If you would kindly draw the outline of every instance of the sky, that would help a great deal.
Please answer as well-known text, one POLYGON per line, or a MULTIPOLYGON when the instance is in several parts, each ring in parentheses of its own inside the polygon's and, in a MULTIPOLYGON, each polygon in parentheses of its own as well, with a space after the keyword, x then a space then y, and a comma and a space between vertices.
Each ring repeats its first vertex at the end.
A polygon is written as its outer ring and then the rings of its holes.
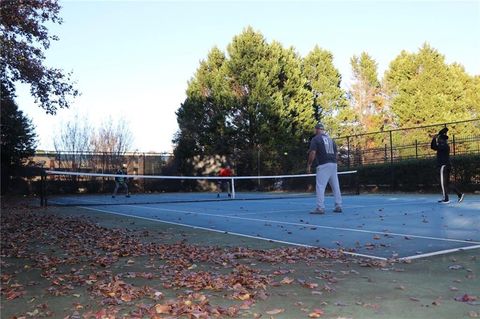
POLYGON ((249 26, 262 33, 269 42, 275 40, 287 47, 293 46, 301 56, 305 56, 316 45, 333 53, 335 65, 342 75, 342 86, 347 90, 352 82, 349 58, 365 51, 377 61, 380 78, 394 58, 403 50, 415 53, 425 41, 445 56, 447 63, 460 62, 471 75, 480 75, 480 1, 272 1, 252 1, 60 1, 63 24, 48 26, 51 34, 59 35, 60 41, 53 42, 46 54, 46 65, 73 72, 73 78, 81 95, 75 99, 69 109, 60 109, 55 116, 46 114, 31 98, 28 85, 18 84, 16 101, 20 108, 32 121, 36 129, 39 150, 54 150, 53 141, 64 124, 76 116, 86 119, 92 127, 100 127, 107 119, 126 119, 133 136, 132 151, 172 152, 172 139, 178 128, 175 113, 185 98, 185 91, 201 60, 205 58, 212 47, 216 46, 224 51, 234 36, 249 26))

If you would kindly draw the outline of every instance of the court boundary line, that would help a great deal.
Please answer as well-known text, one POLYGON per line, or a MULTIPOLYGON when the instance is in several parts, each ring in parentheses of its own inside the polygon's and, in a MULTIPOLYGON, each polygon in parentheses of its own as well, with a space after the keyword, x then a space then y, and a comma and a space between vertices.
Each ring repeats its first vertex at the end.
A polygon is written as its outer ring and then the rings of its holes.
MULTIPOLYGON (((258 215, 275 213, 290 212, 304 212, 307 210, 303 209, 293 209, 291 210, 276 210, 270 211, 254 212, 242 213, 240 212, 235 215, 233 214, 224 215, 226 216, 237 216, 258 215)), ((342 206, 345 210, 346 207, 347 209, 354 208, 363 208, 374 207, 378 207, 378 205, 366 206, 351 206, 346 205, 342 206)), ((375 218, 379 216, 379 213, 378 211, 374 212, 373 211, 371 218, 375 218)), ((418 213, 422 213, 423 211, 419 210, 421 211, 411 212, 408 214, 418 213)), ((389 214, 385 212, 380 212, 380 213, 387 214, 389 214)), ((144 205, 142 204, 137 204, 140 205, 144 205)), ((212 206, 208 207, 209 208, 212 206)))
MULTIPOLYGON (((208 231, 219 233, 228 234, 236 236, 272 242, 281 243, 296 246, 310 248, 319 248, 319 247, 303 244, 290 242, 262 237, 255 236, 222 230, 203 227, 168 221, 122 213, 101 209, 87 207, 77 206, 77 208, 89 210, 127 217, 134 218, 167 224, 208 231)), ((356 257, 361 257, 385 261, 392 260, 402 261, 426 258, 432 256, 442 255, 455 252, 480 248, 480 244, 471 246, 457 248, 432 252, 428 253, 397 258, 388 258, 346 251, 340 250, 339 251, 344 254, 356 257)))
MULTIPOLYGON (((197 199, 189 200, 175 199, 163 201, 153 201, 149 202, 147 201, 142 203, 106 202, 93 199, 89 200, 77 198, 74 199, 85 203, 84 206, 104 206, 113 205, 117 206, 128 205, 132 206, 135 205, 143 205, 182 204, 209 203, 240 202, 251 201, 258 202, 276 200, 296 200, 310 198, 315 196, 315 194, 306 193, 299 195, 273 196, 272 197, 246 198, 225 198, 197 199)), ((403 206, 408 205, 430 204, 434 202, 423 200, 415 200, 403 203, 386 203, 382 205, 375 204, 359 205, 344 205, 344 208, 353 209, 360 208, 379 207, 395 206, 399 205, 403 206)), ((59 206, 68 207, 83 205, 73 202, 64 202, 53 199, 50 199, 49 202, 57 203, 59 206)), ((303 203, 297 203, 297 205, 313 207, 311 204, 303 203)), ((460 205, 457 203, 452 203, 452 205, 460 205)), ((331 194, 325 197, 332 197, 331 194)), ((349 196, 348 194, 343 197, 349 196)), ((249 215, 254 213, 248 213, 249 215)), ((109 197, 110 195, 105 196, 109 197)))
MULTIPOLYGON (((150 221, 173 225, 186 227, 194 229, 198 229, 208 231, 230 235, 260 240, 271 242, 279 243, 308 248, 322 248, 315 246, 285 241, 263 237, 255 236, 222 230, 203 227, 168 221, 140 216, 133 215, 106 210, 88 207, 76 206, 77 208, 96 211, 110 214, 123 216, 132 218, 136 218, 150 221)), ((338 251, 342 254, 348 255, 356 257, 360 257, 379 260, 385 261, 389 260, 388 258, 364 254, 340 250, 329 248, 323 248, 325 249, 338 251)))
POLYGON ((266 219, 248 218, 238 216, 226 215, 203 213, 190 211, 178 210, 154 207, 150 207, 138 205, 119 205, 117 206, 136 207, 147 209, 188 214, 194 214, 203 216, 207 216, 236 219, 250 221, 256 221, 261 222, 281 224, 294 226, 309 227, 314 227, 333 230, 339 230, 373 234, 388 235, 402 237, 407 237, 440 241, 465 243, 472 244, 480 244, 480 242, 464 240, 434 237, 409 234, 398 233, 379 231, 366 230, 362 229, 358 229, 339 227, 321 225, 313 224, 305 224, 289 222, 285 222, 266 219))
MULTIPOLYGON (((388 206, 400 206, 411 205, 428 204, 432 204, 435 202, 426 201, 414 200, 416 201, 412 201, 403 203, 392 203, 378 204, 356 205, 351 204, 353 205, 346 204, 348 205, 341 205, 345 208, 353 209, 358 208, 360 208, 381 207, 382 208, 388 206)), ((298 205, 307 206, 315 206, 315 204, 312 205, 304 203, 298 203, 298 205)), ((286 198, 280 198, 281 199, 301 199, 299 198, 288 197, 286 198)), ((458 205, 458 203, 450 203, 453 205, 458 205)), ((331 196, 327 196, 325 197, 330 197, 334 198, 331 196)), ((259 199, 260 202, 263 199, 259 199)), ((279 198, 275 198, 275 199, 279 199, 279 198)))
POLYGON ((443 250, 427 253, 415 255, 399 258, 397 259, 400 261, 413 260, 417 259, 430 257, 435 256, 442 255, 455 252, 464 251, 475 249, 479 249, 480 245, 472 245, 474 246, 469 246, 450 249, 443 250))

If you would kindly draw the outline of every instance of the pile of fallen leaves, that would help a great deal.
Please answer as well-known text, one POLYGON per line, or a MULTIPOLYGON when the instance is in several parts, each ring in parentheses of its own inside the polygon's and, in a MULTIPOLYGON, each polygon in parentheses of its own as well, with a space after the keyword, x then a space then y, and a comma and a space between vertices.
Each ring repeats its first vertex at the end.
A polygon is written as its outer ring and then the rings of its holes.
MULTIPOLYGON (((190 318, 233 317, 250 308, 259 300, 268 299, 268 287, 291 284, 294 280, 285 276, 289 271, 278 270, 266 273, 252 267, 257 262, 278 265, 327 260, 345 261, 345 256, 339 251, 317 248, 289 247, 265 250, 238 247, 230 248, 192 245, 183 241, 174 243, 150 242, 145 241, 145 232, 102 227, 85 218, 69 218, 35 212, 27 208, 5 210, 1 217, 1 258, 20 258, 25 260, 25 269, 39 269, 43 278, 50 283, 45 292, 52 296, 75 296, 74 288, 85 287, 100 309, 86 311, 82 305, 76 305, 75 310, 68 318, 114 318, 127 309, 129 317, 165 318, 183 316, 190 318), (134 257, 145 257, 158 263, 151 272, 137 272, 115 273, 110 268, 117 263, 135 264, 134 257), (174 299, 165 300, 164 293, 147 285, 138 287, 128 283, 128 278, 140 278, 150 280, 167 290, 182 290, 174 299), (225 307, 212 305, 208 293, 220 292, 232 305, 225 307), (198 264, 209 265, 207 270, 196 269, 198 264), (284 277, 280 281, 275 278, 279 276, 284 277)), ((24 297, 26 288, 15 280, 15 275, 3 272, 1 276, 1 295, 8 300, 24 297)), ((298 281, 300 285, 312 290, 335 291, 331 286, 318 287, 318 284, 298 281)), ((51 314, 45 305, 35 310, 35 316, 51 314)), ((320 308, 310 313, 310 317, 320 317, 323 313, 320 308)), ((327 273, 322 276, 330 285, 336 283, 327 273)), ((251 313, 251 317, 260 317, 260 314, 251 313)))

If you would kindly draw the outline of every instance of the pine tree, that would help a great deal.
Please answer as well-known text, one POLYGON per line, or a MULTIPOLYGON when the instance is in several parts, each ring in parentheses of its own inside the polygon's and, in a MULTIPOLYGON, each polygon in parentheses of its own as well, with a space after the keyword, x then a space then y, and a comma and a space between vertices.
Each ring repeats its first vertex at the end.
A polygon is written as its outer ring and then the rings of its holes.
MULTIPOLYGON (((191 161, 196 156, 221 156, 234 162, 238 174, 271 173, 280 172, 304 162, 308 140, 315 122, 312 93, 306 86, 307 80, 301 69, 301 59, 293 48, 286 49, 276 42, 268 43, 262 34, 247 27, 241 34, 235 36, 227 48, 227 55, 217 49, 213 49, 206 60, 201 62, 200 66, 188 86, 186 99, 177 112, 177 118, 180 130, 176 136, 176 154, 191 161), (289 154, 288 161, 285 154, 289 154)), ((183 169, 193 168, 185 164, 183 169)))
POLYGON ((303 72, 307 78, 309 87, 313 94, 316 113, 316 119, 323 122, 334 135, 341 135, 342 127, 347 123, 343 123, 344 118, 338 116, 339 112, 344 111, 348 104, 345 92, 341 87, 341 76, 339 72, 335 67, 333 63, 333 53, 315 46, 313 50, 302 60, 303 72))
POLYGON ((34 127, 30 120, 24 115, 22 111, 18 110, 18 107, 13 99, 7 96, 1 96, 1 129, 1 158, 2 194, 8 190, 8 182, 11 176, 15 175, 15 170, 24 164, 25 160, 34 155, 36 144, 36 135, 34 131, 34 127))
MULTIPOLYGON (((476 80, 466 73, 463 67, 458 64, 447 64, 443 55, 426 43, 415 53, 410 53, 403 51, 392 61, 385 75, 386 92, 389 98, 389 106, 394 116, 393 120, 395 125, 399 127, 411 127, 471 119, 478 117, 480 106, 478 96, 475 92, 476 80)), ((429 139, 424 132, 417 132, 413 130, 400 137, 404 144, 415 140, 424 141, 429 139)), ((458 134, 470 134, 479 129, 470 124, 460 126, 454 130, 458 134)), ((431 134, 436 133, 437 128, 432 128, 431 134)))

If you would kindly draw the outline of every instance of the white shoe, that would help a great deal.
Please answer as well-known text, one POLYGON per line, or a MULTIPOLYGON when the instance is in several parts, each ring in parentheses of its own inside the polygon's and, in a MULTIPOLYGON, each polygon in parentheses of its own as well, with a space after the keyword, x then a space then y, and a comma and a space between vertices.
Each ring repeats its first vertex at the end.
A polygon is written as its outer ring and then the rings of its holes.
POLYGON ((312 214, 325 214, 325 210, 322 208, 317 208, 313 210, 309 213, 312 214))
POLYGON ((462 202, 464 198, 464 194, 463 193, 459 196, 458 197, 458 203, 461 203, 462 202))
POLYGON ((341 213, 342 211, 342 207, 338 205, 337 205, 333 211, 335 213, 341 213))

